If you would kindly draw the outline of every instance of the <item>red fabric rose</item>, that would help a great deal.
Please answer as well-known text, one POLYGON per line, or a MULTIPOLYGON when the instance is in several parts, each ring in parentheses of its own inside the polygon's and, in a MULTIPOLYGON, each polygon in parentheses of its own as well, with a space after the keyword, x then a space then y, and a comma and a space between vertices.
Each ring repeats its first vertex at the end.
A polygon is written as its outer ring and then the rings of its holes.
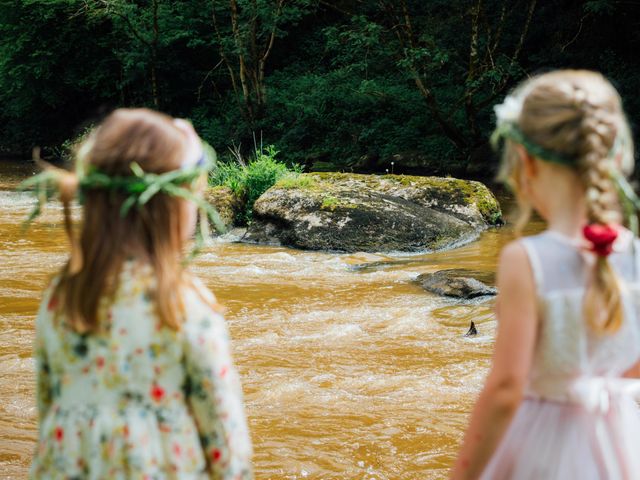
POLYGON ((592 244, 591 250, 599 256, 601 257, 605 257, 612 253, 613 249, 613 244, 618 236, 618 231, 614 226, 598 224, 589 224, 584 227, 583 232, 584 237, 592 244))

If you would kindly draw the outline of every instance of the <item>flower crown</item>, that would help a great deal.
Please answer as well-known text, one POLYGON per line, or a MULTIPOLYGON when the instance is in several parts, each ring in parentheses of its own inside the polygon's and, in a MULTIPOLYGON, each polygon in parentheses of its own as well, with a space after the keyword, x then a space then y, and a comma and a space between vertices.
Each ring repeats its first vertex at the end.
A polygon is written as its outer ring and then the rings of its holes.
MULTIPOLYGON (((530 139, 518 126, 524 102, 530 89, 526 87, 507 96, 502 104, 498 104, 494 108, 496 119, 496 127, 490 138, 490 142, 494 149, 498 150, 502 142, 510 140, 521 145, 532 155, 545 161, 571 167, 577 167, 579 159, 573 156, 569 156, 546 148, 530 139)), ((617 168, 610 168, 609 175, 617 189, 624 212, 627 218, 631 230, 637 235, 639 230, 637 213, 640 209, 640 199, 622 172, 617 168)), ((618 132, 613 145, 607 156, 612 159, 621 156, 623 168, 633 159, 628 158, 625 147, 627 140, 625 133, 618 132)))
MULTIPOLYGON (((122 193, 126 198, 120 209, 120 217, 125 217, 133 207, 142 208, 154 196, 161 193, 191 201, 196 205, 200 213, 199 228, 196 232, 196 243, 190 259, 200 251, 209 235, 209 221, 211 221, 218 232, 224 233, 225 227, 214 207, 191 189, 196 181, 209 173, 216 166, 216 151, 210 146, 202 141, 202 155, 198 160, 174 170, 159 174, 146 172, 134 161, 130 166, 132 175, 112 175, 91 165, 87 167, 83 159, 91 145, 80 148, 75 174, 77 175, 79 204, 83 204, 86 193, 93 190, 103 190, 122 193)), ((35 161, 45 169, 40 173, 21 183, 17 190, 24 191, 32 191, 36 199, 36 203, 24 225, 26 229, 33 220, 39 216, 45 204, 61 193, 60 176, 70 173, 42 162, 36 152, 35 161)), ((75 243, 69 220, 69 200, 62 199, 65 212, 65 224, 73 247, 75 243)))

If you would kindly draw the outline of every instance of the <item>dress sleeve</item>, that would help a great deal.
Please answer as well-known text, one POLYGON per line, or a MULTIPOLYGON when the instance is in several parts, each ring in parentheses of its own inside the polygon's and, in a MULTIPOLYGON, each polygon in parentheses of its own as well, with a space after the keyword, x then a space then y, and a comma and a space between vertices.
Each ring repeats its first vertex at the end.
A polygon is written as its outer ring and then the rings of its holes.
POLYGON ((38 415, 40 422, 44 418, 51 404, 52 396, 50 366, 46 348, 45 336, 45 324, 49 315, 49 311, 55 301, 51 296, 51 288, 45 294, 36 319, 35 336, 33 349, 34 353, 36 373, 36 400, 38 415))
POLYGON ((196 422, 212 479, 236 480, 253 478, 251 463, 252 448, 244 410, 240 380, 231 358, 229 336, 225 320, 220 314, 198 300, 186 303, 188 319, 183 326, 185 337, 185 367, 187 378, 186 392, 188 401, 196 422))

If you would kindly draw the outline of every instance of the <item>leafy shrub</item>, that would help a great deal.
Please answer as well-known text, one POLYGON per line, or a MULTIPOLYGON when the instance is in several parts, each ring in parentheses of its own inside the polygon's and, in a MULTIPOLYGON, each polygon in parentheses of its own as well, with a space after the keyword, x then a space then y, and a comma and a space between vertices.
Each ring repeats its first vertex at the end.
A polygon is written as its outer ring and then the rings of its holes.
POLYGON ((223 185, 229 187, 235 195, 244 202, 245 207, 236 221, 242 225, 250 222, 255 201, 267 190, 279 180, 286 177, 299 175, 303 169, 298 165, 294 165, 290 168, 283 162, 276 159, 278 152, 272 144, 260 150, 256 150, 254 158, 245 164, 241 159, 232 163, 219 163, 217 168, 210 176, 210 185, 223 185))

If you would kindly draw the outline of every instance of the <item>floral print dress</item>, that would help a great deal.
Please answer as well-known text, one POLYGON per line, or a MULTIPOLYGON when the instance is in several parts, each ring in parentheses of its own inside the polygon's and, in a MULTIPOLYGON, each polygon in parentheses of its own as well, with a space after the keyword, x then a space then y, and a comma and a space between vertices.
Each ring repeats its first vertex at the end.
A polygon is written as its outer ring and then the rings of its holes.
POLYGON ((116 295, 109 304, 104 303, 98 311, 104 333, 78 334, 65 326, 64 318, 53 319, 57 301, 49 289, 45 294, 36 322, 35 352, 37 373, 37 399, 39 418, 39 439, 29 477, 37 479, 142 479, 146 480, 185 479, 252 479, 250 460, 252 450, 242 400, 239 378, 231 359, 228 333, 224 318, 205 301, 214 302, 212 294, 198 281, 184 293, 186 318, 180 330, 176 331, 162 325, 149 296, 155 282, 150 266, 130 261, 123 266, 116 295))

